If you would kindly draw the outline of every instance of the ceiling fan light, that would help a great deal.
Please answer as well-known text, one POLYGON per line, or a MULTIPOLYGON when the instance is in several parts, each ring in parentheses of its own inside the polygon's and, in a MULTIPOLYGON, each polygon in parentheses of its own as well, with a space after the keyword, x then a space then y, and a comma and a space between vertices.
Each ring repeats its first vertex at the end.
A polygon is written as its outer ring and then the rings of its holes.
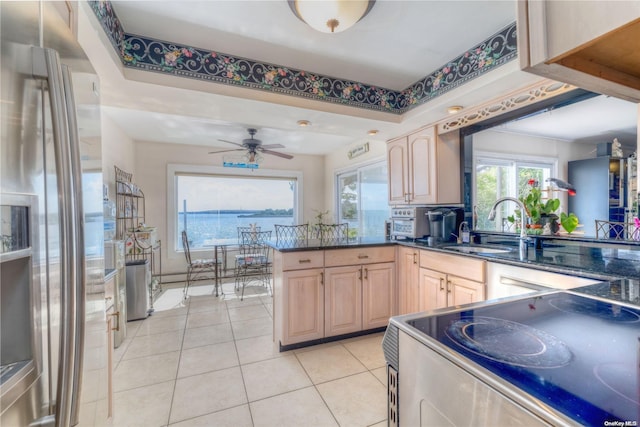
POLYGON ((289 0, 289 5, 296 16, 315 30, 326 33, 334 33, 341 32, 351 27, 366 15, 370 10, 375 2, 375 0, 289 0))

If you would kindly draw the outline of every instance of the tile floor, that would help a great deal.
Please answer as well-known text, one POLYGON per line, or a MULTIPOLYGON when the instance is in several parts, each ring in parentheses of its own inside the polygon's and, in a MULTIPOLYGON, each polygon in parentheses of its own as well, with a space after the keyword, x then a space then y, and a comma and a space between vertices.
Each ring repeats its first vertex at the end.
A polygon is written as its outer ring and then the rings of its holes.
POLYGON ((272 341, 272 299, 261 286, 247 287, 244 301, 240 301, 233 291, 233 283, 223 284, 224 297, 214 297, 211 285, 191 287, 189 299, 183 301, 181 287, 167 288, 154 305, 156 312, 147 319, 128 323, 128 337, 115 352, 114 396, 114 426, 301 426, 386 426, 386 369, 381 347, 382 334, 371 335, 280 353, 272 341))

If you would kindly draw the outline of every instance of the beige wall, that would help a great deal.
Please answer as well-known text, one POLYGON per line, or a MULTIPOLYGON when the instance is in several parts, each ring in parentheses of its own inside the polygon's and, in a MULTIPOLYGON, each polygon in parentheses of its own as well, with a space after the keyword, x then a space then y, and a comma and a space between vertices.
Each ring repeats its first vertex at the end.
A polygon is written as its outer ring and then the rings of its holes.
MULTIPOLYGON (((177 253, 165 243, 169 241, 167 217, 168 208, 167 181, 167 164, 176 164, 216 166, 222 166, 221 157, 207 154, 208 147, 177 144, 172 144, 138 141, 134 144, 135 150, 135 173, 133 179, 145 194, 146 224, 157 227, 159 239, 163 242, 162 257, 163 273, 185 272, 185 261, 182 253, 177 253)), ((303 222, 312 220, 314 213, 313 209, 324 209, 324 158, 320 156, 296 155, 292 161, 273 156, 264 156, 264 160, 259 169, 301 171, 303 175, 302 203, 303 207, 303 222)), ((199 254, 205 257, 212 254, 199 254)))
POLYGON ((131 139, 103 112, 101 125, 102 129, 102 161, 103 181, 109 188, 109 196, 112 201, 115 201, 115 172, 114 165, 127 172, 135 174, 135 154, 134 141, 131 139))

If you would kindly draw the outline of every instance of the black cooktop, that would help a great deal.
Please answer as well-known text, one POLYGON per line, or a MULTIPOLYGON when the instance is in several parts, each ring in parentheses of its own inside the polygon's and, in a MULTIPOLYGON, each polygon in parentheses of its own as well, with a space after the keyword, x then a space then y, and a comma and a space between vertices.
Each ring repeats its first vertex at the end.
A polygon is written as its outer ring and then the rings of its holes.
POLYGON ((607 422, 621 421, 640 422, 640 310, 569 293, 559 292, 458 312, 410 320, 407 323, 516 386, 548 405, 584 425, 603 426, 607 422))

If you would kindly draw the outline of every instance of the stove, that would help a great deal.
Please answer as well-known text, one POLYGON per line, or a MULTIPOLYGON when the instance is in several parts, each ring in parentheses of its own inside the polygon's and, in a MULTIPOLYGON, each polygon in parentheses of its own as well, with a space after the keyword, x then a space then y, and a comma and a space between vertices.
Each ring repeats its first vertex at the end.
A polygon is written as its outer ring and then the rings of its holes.
POLYGON ((567 292, 555 292, 499 303, 405 320, 405 324, 436 342, 447 353, 463 356, 462 360, 471 361, 497 377, 497 381, 505 381, 561 414, 581 425, 637 425, 640 418, 640 309, 615 304, 567 292))

